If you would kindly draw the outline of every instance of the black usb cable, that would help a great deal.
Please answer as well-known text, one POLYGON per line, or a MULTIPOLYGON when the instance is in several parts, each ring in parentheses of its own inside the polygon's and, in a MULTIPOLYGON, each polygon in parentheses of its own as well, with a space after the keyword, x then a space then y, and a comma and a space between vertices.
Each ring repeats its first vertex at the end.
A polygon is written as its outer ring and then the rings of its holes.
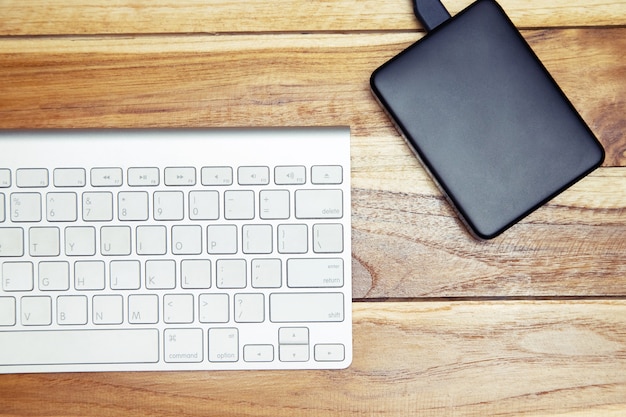
POLYGON ((438 0, 413 0, 414 10, 415 15, 425 28, 428 31, 430 31, 451 17, 444 5, 438 0))

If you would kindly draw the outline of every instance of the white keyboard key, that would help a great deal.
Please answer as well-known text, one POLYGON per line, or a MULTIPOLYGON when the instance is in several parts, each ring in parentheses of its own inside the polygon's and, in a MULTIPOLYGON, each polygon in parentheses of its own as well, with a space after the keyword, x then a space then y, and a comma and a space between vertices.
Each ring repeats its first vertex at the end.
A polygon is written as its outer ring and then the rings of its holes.
POLYGON ((202 253, 202 227, 198 225, 181 225, 177 226, 172 226, 172 253, 179 255, 193 255, 202 253))
POLYGON ((116 330, 110 329, 100 330, 73 330, 0 332, 0 358, 0 364, 4 365, 59 364, 81 364, 134 363, 156 363, 159 359, 159 335, 157 330, 151 329, 116 330), (29 347, 46 347, 44 349, 29 347))
POLYGON ((233 172, 231 167, 203 167, 201 171, 201 179, 202 185, 209 186, 227 186, 233 184, 233 172))
POLYGON ((287 262, 287 285, 292 288, 341 287, 344 285, 344 278, 343 260, 340 258, 330 258, 326 259, 320 258, 304 258, 302 259, 289 259, 287 262))
POLYGON ((292 254, 302 254, 308 252, 308 227, 304 224, 297 224, 293 225, 278 225, 278 249, 279 253, 292 254))
POLYGON ((217 288, 227 288, 231 289, 236 288, 246 288, 247 274, 246 259, 221 259, 217 261, 216 274, 217 288))
POLYGON ((0 297, 0 327, 5 326, 14 326, 16 323, 16 306, 14 297, 0 297))
POLYGON ((46 217, 49 222, 72 222, 77 220, 77 196, 75 193, 61 192, 60 193, 54 192, 46 194, 46 217))
POLYGON ((2 264, 2 289, 7 292, 16 291, 32 291, 34 287, 33 268, 33 264, 30 262, 6 262, 2 264))
POLYGON ((57 324, 62 325, 83 325, 87 323, 88 317, 88 311, 87 296, 59 296, 57 299, 57 324))
POLYGON ((194 316, 194 298, 192 294, 168 294, 164 296, 163 304, 164 302, 164 323, 189 323, 193 322, 194 316))
POLYGON ((122 226, 105 226, 100 229, 100 251, 102 255, 109 256, 130 255, 131 251, 131 231, 130 227, 122 226))
POLYGON ((313 166, 311 169, 311 182, 314 184, 341 184, 343 180, 343 170, 341 166, 333 165, 325 165, 321 166, 313 166))
POLYGON ((105 266, 104 262, 98 261, 77 261, 74 265, 74 286, 76 290, 101 290, 105 288, 105 266))
POLYGON ((0 257, 15 257, 22 256, 24 252, 24 245, 23 228, 0 228, 0 257))
POLYGON ((309 345, 309 329, 306 327, 284 327, 279 329, 279 344, 302 344, 309 345))
POLYGON ((48 187, 48 170, 44 168, 26 168, 24 169, 18 169, 16 172, 16 185, 21 188, 38 187, 48 187))
MULTIPOLYGON (((119 295, 97 295, 93 297, 92 308, 93 311, 92 318, 94 324, 121 324, 123 321, 123 297, 119 295)), ((118 343, 117 339, 115 343, 118 343)))
POLYGON ((245 254, 271 254, 273 249, 272 230, 272 225, 244 225, 242 228, 242 249, 245 254))
POLYGON ((93 168, 90 173, 91 181, 92 186, 97 187, 108 187, 121 186, 123 182, 123 178, 122 169, 113 167, 114 168, 93 168))
POLYGON ((282 283, 282 264, 280 259, 253 259, 251 267, 251 285, 255 288, 279 288, 282 283))
POLYGON ((295 214, 298 219, 338 219, 343 217, 343 197, 342 190, 297 190, 295 193, 295 214))
POLYGON ((265 190, 260 192, 259 198, 260 202, 260 218, 265 219, 287 219, 290 215, 290 195, 288 190, 265 190))
POLYGON ((189 194, 189 218, 193 220, 217 220, 219 217, 219 193, 216 191, 191 191, 189 194))
POLYGON ((143 221, 148 219, 148 193, 144 192, 120 192, 118 195, 118 219, 124 221, 143 221))
POLYGON ((227 323, 229 320, 229 296, 226 294, 201 294, 199 297, 199 320, 203 323, 227 323))
POLYGON ((154 324, 158 322, 159 318, 159 297, 154 294, 136 294, 128 296, 128 322, 132 324, 154 324))
POLYGON ((0 188, 7 188, 11 186, 11 173, 10 169, 0 168, 0 188))
POLYGON ((273 322, 283 322, 287 323, 294 322, 338 322, 344 320, 344 298, 342 293, 274 293, 270 295, 270 320, 273 322))
POLYGON ((167 230, 165 226, 137 226, 136 231, 136 250, 139 255, 164 255, 167 250, 167 230))
POLYGON ((250 345, 244 345, 243 352, 244 361, 249 362, 270 362, 274 360, 274 349, 273 345, 264 344, 256 345, 250 345))
POLYGON ((155 186, 159 185, 159 169, 155 167, 134 167, 128 169, 128 186, 155 186))
POLYGON ((95 228, 91 227, 84 227, 81 226, 77 227, 67 227, 65 230, 65 253, 69 256, 88 256, 95 255, 96 251, 95 243, 96 239, 95 234, 95 228))
POLYGON ((82 187, 86 185, 86 172, 84 168, 58 168, 53 171, 53 182, 56 187, 82 187))
POLYGON ((309 345, 279 345, 279 357, 280 361, 287 362, 305 362, 309 360, 309 345))
POLYGON ((265 185, 269 183, 269 167, 263 166, 243 166, 238 168, 238 181, 240 185, 265 185))
POLYGON ((139 261, 131 260, 110 261, 110 287, 114 290, 131 290, 140 288, 141 278, 141 267, 139 261))
POLYGON ((83 206, 82 215, 84 221, 109 221, 113 219, 113 195, 108 192, 84 192, 82 198, 82 208, 83 206))
POLYGON ((181 287, 187 289, 207 289, 211 287, 211 261, 202 259, 189 259, 181 261, 181 287))
POLYGON ((41 194, 37 193, 13 193, 11 196, 11 221, 16 222, 38 222, 42 220, 41 194))
POLYGON ((343 226, 340 224, 317 224, 313 226, 313 250, 317 253, 339 253, 343 252, 343 226))
POLYGON ((59 228, 55 227, 34 227, 29 229, 29 252, 31 256, 58 256, 60 252, 59 228))
POLYGON ((202 329, 166 329, 164 333, 164 358, 166 362, 180 363, 203 362, 203 333, 202 329))
POLYGON ((148 260, 146 264, 145 278, 146 282, 145 284, 147 289, 173 289, 176 285, 176 263, 172 260, 148 260))
POLYGON ((38 268, 39 290, 44 291, 65 291, 69 289, 70 283, 69 263, 60 261, 53 261, 49 262, 40 262, 38 268))
POLYGON ((184 216, 184 196, 182 192, 178 191, 163 191, 154 193, 154 220, 182 220, 184 216))
POLYGON ((21 310, 20 318, 22 326, 46 326, 52 324, 52 305, 51 298, 46 296, 21 297, 20 312, 21 310))
POLYGON ((0 193, 0 223, 4 222, 5 220, 5 198, 4 194, 0 193))
POLYGON ((196 184, 196 172, 195 168, 191 167, 169 167, 165 169, 165 184, 169 186, 192 186, 196 184))
POLYGON ((235 362, 239 360, 239 342, 238 329, 234 328, 213 328, 208 330, 208 359, 212 362, 235 362))
POLYGON ((342 344, 317 344, 314 348, 314 357, 316 361, 325 362, 330 362, 343 361, 345 358, 345 346, 342 344))
POLYGON ((300 185, 306 182, 306 166, 276 166, 274 172, 275 184, 280 185, 300 185))
POLYGON ((207 226, 207 250, 209 254, 233 254, 237 253, 237 226, 233 225, 214 225, 210 226, 207 226))
POLYGON ((254 218, 255 212, 254 192, 247 190, 236 190, 234 191, 226 191, 224 194, 224 215, 227 220, 250 220, 254 218))
POLYGON ((264 310, 265 312, 264 294, 254 293, 252 294, 236 294, 234 298, 234 309, 235 307, 234 317, 235 321, 241 323, 262 323, 265 319, 264 310))

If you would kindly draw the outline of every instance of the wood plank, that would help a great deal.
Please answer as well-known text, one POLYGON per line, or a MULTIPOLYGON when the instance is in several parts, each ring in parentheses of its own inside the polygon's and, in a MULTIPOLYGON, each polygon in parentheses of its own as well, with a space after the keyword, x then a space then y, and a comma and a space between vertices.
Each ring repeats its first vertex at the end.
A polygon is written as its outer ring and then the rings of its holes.
POLYGON ((497 238, 489 241, 478 241, 469 236, 450 207, 420 167, 400 162, 407 157, 400 149, 384 144, 384 140, 370 141, 353 140, 353 181, 352 204, 353 296, 359 298, 445 297, 479 297, 487 294, 494 297, 527 296, 609 296, 626 295, 626 169, 608 168, 598 170, 497 238), (371 158, 371 149, 378 145, 380 158, 371 158), (365 155, 369 162, 361 165, 360 155, 365 155), (370 149, 370 153, 359 152, 361 145, 370 149))
MULTIPOLYGON (((371 71, 413 41, 413 34, 309 35, 195 36, 108 38, 0 39, 0 76, 8 82, 0 83, 0 127, 99 127, 283 125, 348 125, 352 127, 353 195, 354 296, 358 298, 510 296, 624 296, 626 289, 626 192, 626 170, 609 168, 600 170, 496 240, 480 243, 469 237, 439 193, 425 175, 369 92, 368 81, 371 71)), ((608 150, 606 166, 626 166, 626 136, 623 116, 626 112, 626 69, 616 57, 626 48, 626 28, 597 30, 581 29, 524 32, 526 36, 608 150)))
MULTIPOLYGON (((0 84, 0 127, 91 127, 285 125, 350 125, 355 136, 398 136, 391 124, 370 94, 368 81, 372 71, 418 38, 415 34, 306 35, 254 36, 163 36, 96 38, 0 38, 0 77, 6 81, 0 84)), ((533 47, 607 150, 606 166, 626 166, 626 68, 619 58, 626 49, 626 28, 610 29, 574 29, 523 32, 533 47)))
MULTIPOLYGON (((106 2, 106 6, 99 0, 63 0, 47 3, 6 0, 0 3, 0 16, 4 16, 0 25, 0 35, 51 35, 191 33, 280 32, 413 30, 420 28, 412 12, 411 0, 380 1, 372 0, 338 0, 330 2, 322 0, 282 0, 279 8, 274 3, 258 1, 230 0, 214 0, 209 3, 202 0, 181 0, 175 3, 165 0, 112 0, 106 2)), ((541 0, 500 0, 501 4, 516 25, 527 28, 546 27, 618 26, 626 24, 626 3, 620 0, 559 0, 548 2, 541 0)), ((443 0, 452 15, 471 4, 471 0, 443 0)))
POLYGON ((0 378, 0 416, 31 415, 97 416, 142 415, 161 416, 331 416, 335 415, 420 416, 455 416, 516 415, 541 416, 623 415, 626 402, 626 300, 602 301, 541 301, 354 303, 354 360, 350 369, 339 371, 201 372, 4 375, 0 378))

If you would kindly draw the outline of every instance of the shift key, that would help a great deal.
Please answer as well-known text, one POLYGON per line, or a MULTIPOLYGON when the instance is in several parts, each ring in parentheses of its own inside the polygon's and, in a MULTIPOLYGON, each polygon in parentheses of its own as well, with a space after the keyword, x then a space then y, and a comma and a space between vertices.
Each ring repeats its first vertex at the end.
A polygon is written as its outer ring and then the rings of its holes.
POLYGON ((274 293, 270 295, 270 321, 275 322, 340 322, 344 320, 344 297, 342 293, 274 293))

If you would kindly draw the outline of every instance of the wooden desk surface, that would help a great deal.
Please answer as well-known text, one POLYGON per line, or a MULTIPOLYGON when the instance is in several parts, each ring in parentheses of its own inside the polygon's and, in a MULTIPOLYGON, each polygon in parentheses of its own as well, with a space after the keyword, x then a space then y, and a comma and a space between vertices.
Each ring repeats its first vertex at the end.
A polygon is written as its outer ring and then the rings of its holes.
MULTIPOLYGON (((501 0, 501 4, 604 145, 607 155, 604 166, 495 240, 481 243, 470 238, 371 96, 368 85, 370 72, 424 34, 412 15, 410 0, 211 0, 64 0, 31 2, 6 0, 0 2, 0 128, 55 127, 145 127, 349 125, 352 130, 354 341, 354 364, 346 371, 122 373, 0 376, 0 415, 58 416, 63 415, 239 416, 416 415, 424 416, 543 415, 553 416, 626 415, 626 2, 622 0, 501 0)), ((444 0, 452 15, 468 5, 470 0, 444 0)))

